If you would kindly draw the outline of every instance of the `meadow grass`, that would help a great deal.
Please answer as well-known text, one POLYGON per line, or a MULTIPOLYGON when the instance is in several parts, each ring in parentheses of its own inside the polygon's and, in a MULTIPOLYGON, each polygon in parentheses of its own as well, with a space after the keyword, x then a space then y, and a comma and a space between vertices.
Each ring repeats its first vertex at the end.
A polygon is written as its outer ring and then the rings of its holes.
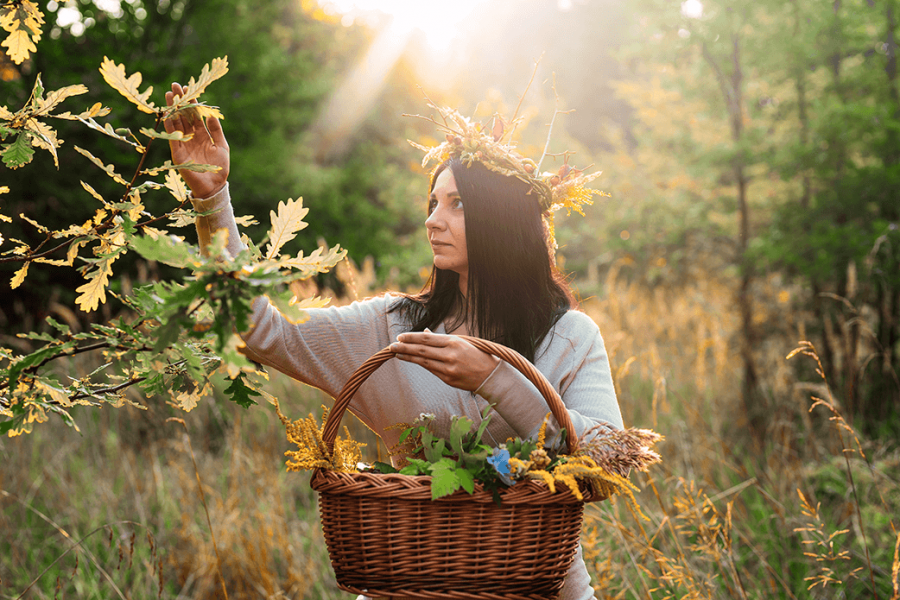
MULTIPOLYGON (((766 345, 756 350, 764 375, 767 426, 762 435, 749 435, 739 396, 740 374, 735 338, 738 324, 728 282, 701 281, 675 289, 646 289, 611 270, 607 280, 581 286, 601 292, 582 304, 604 333, 626 425, 652 428, 664 434, 662 465, 631 477, 643 491, 636 496, 648 520, 637 517, 624 502, 608 501, 587 507, 584 534, 585 554, 599 598, 877 598, 900 600, 900 533, 900 454, 895 444, 859 438, 823 379, 798 380, 797 372, 815 372, 812 347, 788 361, 785 357, 802 337, 805 315, 786 311, 777 281, 762 287, 759 317, 772 329, 766 345), (801 359, 809 368, 795 369, 801 359)), ((164 406, 83 411, 76 416, 81 434, 56 421, 37 426, 32 434, 0 441, 0 598, 55 598, 224 598, 258 598, 351 598, 335 587, 307 475, 285 472, 283 453, 290 448, 272 407, 264 403, 248 411, 226 402, 209 400, 187 415, 164 406), (183 417, 185 427, 166 419, 183 417)), ((324 395, 273 372, 268 391, 279 398, 288 417, 319 414, 324 395)), ((368 458, 384 458, 374 435, 349 416, 343 418, 355 438, 369 442, 368 458)), ((364 272, 352 274, 360 296, 367 295, 370 279, 364 272)))

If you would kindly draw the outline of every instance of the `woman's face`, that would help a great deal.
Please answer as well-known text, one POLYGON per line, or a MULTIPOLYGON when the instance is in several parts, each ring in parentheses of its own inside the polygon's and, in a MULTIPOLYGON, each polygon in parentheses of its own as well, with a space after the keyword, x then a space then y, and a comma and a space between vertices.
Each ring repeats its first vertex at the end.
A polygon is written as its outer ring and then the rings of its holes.
POLYGON ((463 204, 457 191, 456 184, 451 169, 446 167, 438 176, 429 199, 429 215, 425 222, 428 236, 434 256, 434 265, 440 269, 454 271, 459 274, 462 282, 467 278, 468 262, 463 204))

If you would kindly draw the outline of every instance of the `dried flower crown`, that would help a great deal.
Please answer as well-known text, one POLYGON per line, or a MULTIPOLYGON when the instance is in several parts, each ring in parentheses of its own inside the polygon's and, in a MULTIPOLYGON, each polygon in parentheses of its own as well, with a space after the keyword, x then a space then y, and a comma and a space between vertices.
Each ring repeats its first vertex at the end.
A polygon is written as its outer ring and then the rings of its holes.
POLYGON ((445 142, 430 148, 408 140, 411 145, 425 152, 421 166, 427 167, 434 162, 440 164, 450 158, 457 158, 468 166, 477 161, 492 171, 521 180, 530 186, 529 193, 537 196, 541 210, 550 225, 552 237, 552 212, 564 207, 569 215, 573 210, 583 215, 582 206, 592 204, 592 195, 609 195, 598 190, 587 188, 586 184, 600 176, 601 172, 585 174, 584 170, 571 167, 568 163, 569 152, 563 153, 565 163, 555 172, 539 172, 544 156, 538 162, 520 155, 511 139, 512 135, 522 118, 514 118, 508 125, 500 115, 495 115, 489 133, 486 126, 463 116, 456 110, 446 107, 440 107, 428 100, 428 106, 438 111, 441 121, 419 115, 405 115, 423 119, 434 123, 439 131, 445 134, 445 142))

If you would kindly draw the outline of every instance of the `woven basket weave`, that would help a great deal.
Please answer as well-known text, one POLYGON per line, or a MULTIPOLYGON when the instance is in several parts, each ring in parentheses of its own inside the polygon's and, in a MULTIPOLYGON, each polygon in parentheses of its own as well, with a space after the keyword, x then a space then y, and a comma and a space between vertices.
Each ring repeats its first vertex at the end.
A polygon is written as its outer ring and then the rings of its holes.
MULTIPOLYGON (((563 485, 553 495, 542 481, 522 481, 501 492, 501 506, 478 483, 473 496, 462 490, 437 500, 431 500, 430 477, 367 473, 340 473, 317 469, 310 483, 319 494, 320 514, 326 543, 339 587, 350 592, 372 596, 467 600, 545 600, 557 598, 576 553, 581 529, 584 502, 605 499, 588 485, 581 486, 584 500, 579 500, 563 485)), ((535 367, 515 351, 481 339, 466 337, 477 348, 505 360, 525 375, 541 391, 559 425, 572 433, 572 422, 558 394, 535 367)), ((326 421, 322 436, 332 451, 340 421, 354 394, 371 373, 394 355, 387 347, 360 366, 344 387, 326 421)), ((573 451, 577 441, 569 438, 569 452, 573 451)))

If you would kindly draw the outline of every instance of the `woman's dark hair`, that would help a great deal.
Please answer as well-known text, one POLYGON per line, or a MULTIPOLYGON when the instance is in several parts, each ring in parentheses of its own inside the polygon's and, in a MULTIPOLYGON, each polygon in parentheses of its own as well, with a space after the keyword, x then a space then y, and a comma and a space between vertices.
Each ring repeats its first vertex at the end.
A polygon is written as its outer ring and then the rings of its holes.
POLYGON ((476 161, 467 166, 457 159, 452 158, 438 166, 431 177, 430 193, 440 173, 447 168, 451 170, 463 204, 468 261, 467 299, 459 291, 457 273, 433 267, 431 276, 420 294, 405 296, 392 306, 391 312, 398 311, 408 319, 412 331, 432 330, 449 317, 455 318, 450 330, 466 321, 472 334, 512 348, 533 362, 538 346, 559 318, 575 304, 571 290, 558 270, 548 247, 549 234, 541 217, 537 196, 528 194, 530 186, 525 182, 493 172, 476 161))

